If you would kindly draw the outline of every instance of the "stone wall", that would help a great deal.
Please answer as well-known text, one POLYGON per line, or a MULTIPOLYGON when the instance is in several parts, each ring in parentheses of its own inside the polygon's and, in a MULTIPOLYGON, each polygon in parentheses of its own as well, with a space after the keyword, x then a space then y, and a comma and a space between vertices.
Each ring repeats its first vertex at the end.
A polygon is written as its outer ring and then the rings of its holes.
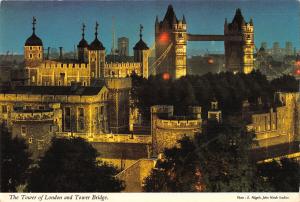
POLYGON ((290 143, 294 141, 299 140, 299 112, 300 106, 298 102, 299 97, 299 93, 277 93, 276 96, 279 100, 282 106, 275 107, 275 109, 271 108, 269 112, 259 113, 253 114, 251 117, 251 124, 248 125, 249 129, 254 131, 258 145, 252 146, 255 148, 263 147, 267 147, 281 144, 286 143, 290 143))
POLYGON ((124 181, 126 186, 124 192, 143 192, 142 187, 144 183, 145 178, 149 176, 151 172, 151 170, 155 167, 156 161, 155 159, 141 159, 137 161, 132 165, 118 174, 117 178, 124 181))

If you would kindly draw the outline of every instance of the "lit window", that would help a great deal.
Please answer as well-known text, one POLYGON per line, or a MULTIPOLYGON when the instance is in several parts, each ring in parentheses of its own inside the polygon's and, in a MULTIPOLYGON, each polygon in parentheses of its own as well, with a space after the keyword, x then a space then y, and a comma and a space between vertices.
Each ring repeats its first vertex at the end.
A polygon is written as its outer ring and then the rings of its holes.
POLYGON ((27 132, 27 130, 26 126, 21 126, 21 134, 22 136, 26 136, 27 132))
POLYGON ((35 76, 32 76, 32 82, 35 82, 35 76))
POLYGON ((33 138, 31 136, 28 140, 28 143, 31 144, 32 144, 33 140, 33 138))

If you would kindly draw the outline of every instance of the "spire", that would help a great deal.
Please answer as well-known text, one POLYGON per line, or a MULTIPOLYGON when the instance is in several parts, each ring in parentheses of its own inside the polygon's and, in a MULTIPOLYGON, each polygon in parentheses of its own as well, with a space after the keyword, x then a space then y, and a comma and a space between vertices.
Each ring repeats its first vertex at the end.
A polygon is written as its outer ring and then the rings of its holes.
POLYGON ((95 31, 95 36, 96 40, 98 36, 98 27, 99 25, 97 21, 96 20, 95 31))
POLYGON ((250 20, 249 24, 250 22, 250 25, 253 25, 253 18, 251 16, 250 20))
POLYGON ((98 27, 99 25, 97 21, 96 20, 95 33, 95 38, 93 42, 89 45, 89 50, 105 50, 105 48, 102 43, 98 40, 98 27))
POLYGON ((140 26, 140 30, 139 30, 140 32, 139 37, 140 35, 140 40, 136 43, 133 49, 136 50, 147 50, 149 49, 147 45, 142 39, 142 35, 143 27, 141 23, 140 26))
POLYGON ((115 31, 115 18, 113 15, 112 20, 112 44, 111 51, 111 55, 116 55, 117 51, 116 53, 116 43, 115 34, 116 36, 115 31))
POLYGON ((82 39, 84 39, 85 33, 85 27, 86 27, 84 23, 82 25, 82 39))
POLYGON ((158 16, 156 16, 156 18, 155 23, 158 24, 159 23, 158 16))
POLYGON ((178 21, 172 5, 170 4, 168 7, 168 8, 163 21, 168 23, 171 28, 172 26, 172 25, 177 23, 177 21, 178 21))
POLYGON ((140 33, 139 37, 140 35, 140 40, 142 40, 142 35, 143 27, 141 23, 140 26, 140 33))
POLYGON ((183 14, 182 23, 185 24, 186 24, 185 14, 184 16, 183 14))
POLYGON ((31 36, 26 40, 25 45, 26 46, 43 46, 42 40, 37 36, 36 37, 35 31, 36 19, 33 15, 32 22, 32 28, 33 32, 31 36))
POLYGON ((36 19, 33 15, 32 26, 33 34, 35 34, 35 29, 36 19))
POLYGON ((77 47, 80 48, 87 48, 88 47, 88 43, 85 39, 85 27, 86 27, 84 23, 82 23, 82 29, 81 27, 82 33, 82 38, 79 43, 77 47))
POLYGON ((237 11, 236 12, 234 17, 232 21, 228 26, 229 30, 234 29, 238 29, 236 30, 240 31, 242 30, 242 26, 246 25, 245 24, 245 21, 240 8, 239 8, 235 10, 237 11))

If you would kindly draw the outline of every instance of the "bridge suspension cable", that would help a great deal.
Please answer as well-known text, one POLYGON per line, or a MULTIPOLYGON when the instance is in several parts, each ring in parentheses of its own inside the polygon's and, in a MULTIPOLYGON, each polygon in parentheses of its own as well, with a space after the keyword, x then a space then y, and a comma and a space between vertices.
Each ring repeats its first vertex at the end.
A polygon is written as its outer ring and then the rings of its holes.
POLYGON ((155 60, 149 68, 150 75, 151 74, 152 74, 156 67, 159 66, 166 57, 170 51, 172 46, 173 46, 173 43, 171 43, 164 52, 165 53, 161 54, 159 58, 155 60))

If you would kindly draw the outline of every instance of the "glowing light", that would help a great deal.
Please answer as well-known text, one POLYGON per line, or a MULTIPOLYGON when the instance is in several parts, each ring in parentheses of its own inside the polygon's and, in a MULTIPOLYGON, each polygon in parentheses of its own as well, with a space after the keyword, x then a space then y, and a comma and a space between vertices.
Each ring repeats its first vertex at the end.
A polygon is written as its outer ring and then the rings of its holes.
POLYGON ((162 32, 159 38, 159 41, 163 43, 170 41, 169 40, 169 34, 167 32, 163 32, 163 34, 162 32))
POLYGON ((164 73, 162 76, 163 79, 165 80, 169 80, 170 78, 170 74, 168 73, 164 73))
POLYGON ((300 69, 297 69, 296 72, 297 75, 300 75, 300 69))
POLYGON ((296 66, 300 67, 300 60, 295 62, 296 66))
POLYGON ((213 64, 214 62, 215 61, 211 58, 210 59, 209 58, 207 62, 209 63, 207 64, 213 64))

